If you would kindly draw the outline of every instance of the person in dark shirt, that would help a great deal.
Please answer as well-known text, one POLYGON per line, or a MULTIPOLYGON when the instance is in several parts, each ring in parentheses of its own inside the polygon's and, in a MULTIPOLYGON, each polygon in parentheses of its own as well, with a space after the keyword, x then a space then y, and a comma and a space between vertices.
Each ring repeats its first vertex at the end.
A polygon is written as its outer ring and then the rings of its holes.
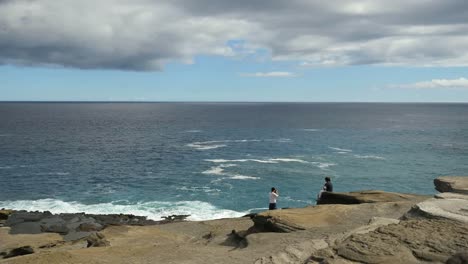
POLYGON ((329 192, 333 192, 333 183, 332 185, 330 177, 325 177, 325 183, 323 189, 325 191, 329 192))
POLYGON ((317 196, 317 201, 320 200, 323 193, 324 192, 333 192, 333 183, 332 185, 330 177, 325 177, 325 183, 322 189, 317 196))

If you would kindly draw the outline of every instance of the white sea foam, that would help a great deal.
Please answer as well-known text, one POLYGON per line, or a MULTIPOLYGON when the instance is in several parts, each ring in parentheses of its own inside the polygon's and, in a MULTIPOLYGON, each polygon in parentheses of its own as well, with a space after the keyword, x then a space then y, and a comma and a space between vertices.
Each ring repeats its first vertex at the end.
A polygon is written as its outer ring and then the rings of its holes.
POLYGON ((0 166, 0 169, 11 169, 14 167, 10 166, 0 166))
POLYGON ((300 159, 286 158, 273 158, 268 160, 270 160, 270 161, 287 162, 291 162, 306 163, 310 163, 308 162, 300 159))
POLYGON ((221 148, 221 147, 225 147, 228 145, 222 144, 208 144, 201 142, 196 142, 192 143, 186 145, 189 147, 190 147, 194 148, 198 150, 207 150, 221 148))
POLYGON ((335 147, 329 147, 330 149, 335 150, 341 152, 352 152, 352 150, 348 149, 339 148, 335 147))
POLYGON ((237 175, 232 175, 229 177, 230 179, 243 180, 247 180, 251 179, 254 180, 261 179, 258 177, 250 176, 235 174, 237 175))
POLYGON ((287 142, 291 141, 291 139, 285 138, 281 138, 279 139, 263 139, 265 140, 257 139, 248 139, 226 140, 217 140, 209 141, 195 142, 187 144, 186 146, 194 148, 198 150, 207 150, 225 147, 230 143, 235 143, 256 142, 265 142, 269 141, 280 142, 287 142))
POLYGON ((226 178, 230 179, 241 180, 246 180, 251 179, 256 180, 261 178, 257 177, 251 176, 236 174, 227 172, 223 169, 225 168, 237 166, 236 164, 221 164, 221 165, 213 167, 207 170, 202 172, 204 174, 217 175, 221 176, 225 176, 225 178, 218 179, 221 180, 226 178))
POLYGON ((205 220, 225 218, 236 217, 240 217, 250 212, 248 211, 240 212, 218 208, 210 203, 199 201, 159 202, 161 201, 142 202, 130 204, 120 204, 116 202, 92 204, 87 205, 77 202, 69 202, 53 199, 42 199, 39 200, 0 201, 0 208, 8 208, 17 210, 40 211, 49 211, 53 213, 74 213, 83 212, 91 214, 132 214, 142 216, 146 216, 150 219, 155 220, 161 220, 161 216, 189 214, 188 220, 205 220))
POLYGON ((68 172, 48 172, 44 173, 38 173, 35 175, 54 175, 61 176, 65 176, 71 174, 68 172))
POLYGON ((216 163, 220 163, 243 162, 252 162, 263 163, 276 164, 280 162, 289 162, 306 163, 310 163, 308 162, 300 159, 286 158, 270 158, 268 159, 235 159, 231 160, 223 159, 206 159, 205 161, 216 163))
POLYGON ((199 130, 193 129, 195 130, 189 130, 183 131, 186 133, 201 133, 202 131, 203 130, 199 130))
POLYGON ((354 155, 354 157, 362 159, 369 159, 382 160, 386 160, 386 158, 380 156, 374 155, 354 155))
POLYGON ((312 164, 313 164, 319 168, 323 170, 328 170, 330 166, 335 166, 338 164, 333 163, 321 162, 312 162, 312 164))
POLYGON ((302 129, 302 131, 314 132, 319 131, 319 129, 302 129))
POLYGON ((193 186, 191 187, 181 186, 183 187, 179 187, 175 189, 183 191, 198 192, 212 193, 215 192, 221 192, 221 190, 217 189, 213 189, 209 187, 205 186, 201 187, 197 187, 193 186))

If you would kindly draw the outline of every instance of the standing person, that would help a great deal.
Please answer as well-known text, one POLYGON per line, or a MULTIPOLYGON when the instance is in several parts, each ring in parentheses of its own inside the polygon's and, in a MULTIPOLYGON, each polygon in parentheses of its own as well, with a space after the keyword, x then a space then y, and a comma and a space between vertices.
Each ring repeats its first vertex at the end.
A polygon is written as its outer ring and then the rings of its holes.
POLYGON ((277 198, 279 195, 277 190, 275 189, 277 188, 272 187, 271 190, 269 197, 269 210, 273 210, 277 209, 276 204, 277 198))

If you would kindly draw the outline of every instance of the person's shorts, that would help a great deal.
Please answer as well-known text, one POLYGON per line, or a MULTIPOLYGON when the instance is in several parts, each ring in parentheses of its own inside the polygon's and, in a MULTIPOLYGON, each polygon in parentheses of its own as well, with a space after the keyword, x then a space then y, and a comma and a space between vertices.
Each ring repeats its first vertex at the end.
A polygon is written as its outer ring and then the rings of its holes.
POLYGON ((269 206, 269 210, 273 210, 277 209, 276 204, 277 203, 270 203, 269 206))

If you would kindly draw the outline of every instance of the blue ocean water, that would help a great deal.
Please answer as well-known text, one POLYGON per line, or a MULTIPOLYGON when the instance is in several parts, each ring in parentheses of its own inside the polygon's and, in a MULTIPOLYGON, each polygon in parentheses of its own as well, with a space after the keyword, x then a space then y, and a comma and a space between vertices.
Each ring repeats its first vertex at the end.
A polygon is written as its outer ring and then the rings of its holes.
POLYGON ((347 191, 371 189, 426 194, 434 194, 432 179, 442 175, 468 175, 468 104, 390 104, 348 103, 0 103, 0 207, 58 212, 129 213, 148 216, 153 219, 172 214, 191 214, 191 219, 196 220, 238 216, 267 208, 269 188, 275 186, 279 191, 278 207, 300 207, 315 203, 314 198, 321 187, 325 176, 331 176, 336 191, 347 191))

